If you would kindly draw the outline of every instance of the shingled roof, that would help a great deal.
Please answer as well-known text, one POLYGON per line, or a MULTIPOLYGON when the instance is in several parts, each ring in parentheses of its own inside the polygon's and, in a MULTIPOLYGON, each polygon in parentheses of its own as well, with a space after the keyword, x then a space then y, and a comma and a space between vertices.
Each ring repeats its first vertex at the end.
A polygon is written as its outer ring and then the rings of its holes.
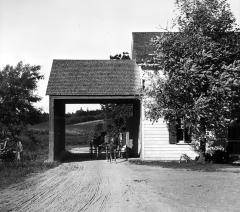
POLYGON ((152 54, 154 50, 153 46, 151 45, 151 41, 154 37, 159 36, 166 32, 133 32, 132 35, 132 59, 136 60, 137 63, 140 64, 147 60, 151 58, 150 54, 152 54))
POLYGON ((48 95, 76 95, 80 96, 109 95, 121 96, 132 95, 136 95, 140 94, 140 89, 141 85, 140 80, 140 74, 139 69, 135 61, 129 60, 53 60, 53 62, 46 93, 48 95))

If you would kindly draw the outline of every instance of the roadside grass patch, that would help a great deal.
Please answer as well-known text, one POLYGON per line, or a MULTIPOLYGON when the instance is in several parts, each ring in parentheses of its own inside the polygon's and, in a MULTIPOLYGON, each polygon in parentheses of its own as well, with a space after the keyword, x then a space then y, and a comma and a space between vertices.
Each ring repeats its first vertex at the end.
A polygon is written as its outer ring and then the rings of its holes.
POLYGON ((0 162, 0 189, 7 187, 12 184, 20 182, 31 173, 36 173, 43 172, 47 170, 55 167, 59 165, 60 164, 56 162, 52 163, 46 163, 38 161, 27 161, 25 162, 0 162))
POLYGON ((195 161, 191 161, 188 163, 180 163, 177 161, 147 161, 137 160, 131 159, 133 160, 129 160, 130 163, 138 165, 156 166, 158 167, 176 169, 184 169, 190 171, 198 171, 209 172, 224 171, 228 171, 236 173, 240 173, 240 167, 237 167, 230 164, 222 164, 208 163, 202 164, 204 163, 199 163, 195 161), (233 168, 235 169, 233 171, 229 171, 233 168))
MULTIPOLYGON (((37 125, 32 126, 28 126, 28 129, 22 132, 21 137, 23 148, 23 154, 21 162, 4 162, 0 161, 0 189, 5 188, 12 184, 22 182, 25 178, 31 174, 39 173, 55 167, 59 165, 59 162, 49 163, 43 163, 48 159, 49 143, 49 133, 48 135, 49 126, 48 122, 44 122, 37 125)), ((95 123, 89 123, 85 124, 77 125, 72 125, 66 126, 66 148, 78 147, 87 145, 87 132, 95 127, 95 123)), ((65 152, 73 157, 71 153, 65 152)), ((77 157, 79 156, 74 154, 74 157, 77 157)), ((77 169, 77 167, 73 167, 73 169, 77 169)), ((70 158, 71 160, 76 158, 70 158)), ((89 158, 83 158, 85 160, 89 158)))
POLYGON ((25 178, 31 174, 43 172, 58 165, 56 162, 52 163, 47 163, 43 162, 48 158, 48 134, 47 134, 30 130, 22 132, 21 138, 23 146, 23 152, 22 161, 20 162, 15 161, 11 162, 6 162, 0 161, 0 189, 8 187, 9 185, 23 181, 25 178))

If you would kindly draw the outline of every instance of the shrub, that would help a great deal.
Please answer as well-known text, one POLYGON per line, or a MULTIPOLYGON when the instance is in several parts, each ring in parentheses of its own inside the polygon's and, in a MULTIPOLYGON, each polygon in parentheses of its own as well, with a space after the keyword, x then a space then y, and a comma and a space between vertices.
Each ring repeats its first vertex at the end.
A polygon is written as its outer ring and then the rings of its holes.
POLYGON ((215 163, 226 163, 228 160, 228 154, 222 146, 221 145, 219 146, 213 146, 208 148, 205 155, 206 161, 211 161, 215 163))

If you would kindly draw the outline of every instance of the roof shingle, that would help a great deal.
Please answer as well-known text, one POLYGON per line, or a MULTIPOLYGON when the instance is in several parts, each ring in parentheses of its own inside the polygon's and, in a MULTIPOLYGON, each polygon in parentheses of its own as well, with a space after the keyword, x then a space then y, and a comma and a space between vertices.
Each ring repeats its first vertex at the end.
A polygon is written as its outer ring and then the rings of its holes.
POLYGON ((53 60, 52 67, 48 83, 46 94, 49 95, 77 95, 81 96, 92 95, 115 95, 119 96, 126 95, 136 95, 140 94, 140 89, 141 85, 140 80, 140 73, 139 69, 137 65, 134 61, 130 60, 53 60))

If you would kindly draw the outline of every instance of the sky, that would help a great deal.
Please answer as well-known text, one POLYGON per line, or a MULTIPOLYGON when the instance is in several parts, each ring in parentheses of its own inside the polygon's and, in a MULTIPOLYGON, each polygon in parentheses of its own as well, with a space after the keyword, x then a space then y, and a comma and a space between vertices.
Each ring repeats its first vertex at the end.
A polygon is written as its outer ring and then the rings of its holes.
MULTIPOLYGON (((170 28, 174 14, 174 4, 175 0, 78 0, 0 0, 0 67, 1 69, 8 64, 15 66, 20 60, 28 64, 41 66, 41 72, 45 78, 39 82, 37 94, 43 98, 36 106, 42 108, 44 112, 48 112, 48 96, 45 95, 52 62, 53 59, 109 59, 109 56, 126 51, 131 53, 131 38, 132 32, 162 31, 166 28, 170 28)), ((231 9, 237 20, 240 24, 240 0, 229 0, 231 9)), ((76 110, 76 106, 68 105, 65 112, 72 112, 76 110)), ((85 109, 95 109, 100 106, 95 105, 81 105, 85 109)))

